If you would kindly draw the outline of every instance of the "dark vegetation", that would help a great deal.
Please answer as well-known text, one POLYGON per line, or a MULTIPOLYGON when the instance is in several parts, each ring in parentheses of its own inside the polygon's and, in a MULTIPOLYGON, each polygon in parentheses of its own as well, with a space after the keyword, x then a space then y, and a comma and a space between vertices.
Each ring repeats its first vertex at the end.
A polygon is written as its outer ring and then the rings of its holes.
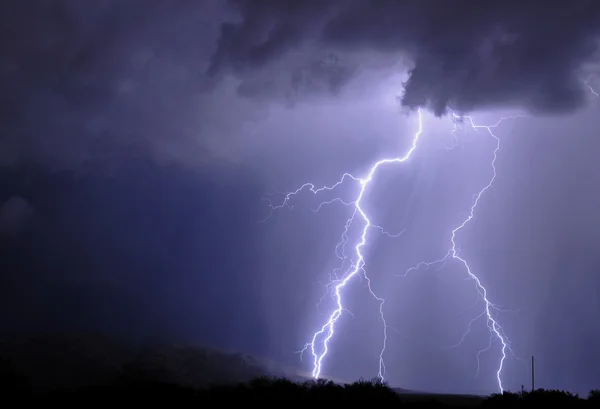
POLYGON ((345 405, 366 404, 370 407, 447 408, 473 407, 492 408, 525 408, 542 407, 585 408, 600 407, 600 391, 592 391, 586 399, 563 391, 539 390, 531 392, 507 393, 483 397, 478 396, 422 394, 393 389, 380 382, 360 380, 351 384, 342 385, 329 381, 304 381, 290 373, 286 374, 273 364, 239 354, 231 354, 205 349, 184 347, 138 350, 97 338, 47 336, 12 343, 4 342, 0 344, 0 351, 5 356, 0 358, 0 391, 5 401, 17 398, 20 403, 69 404, 86 405, 127 403, 144 404, 167 404, 171 407, 197 407, 201 405, 218 405, 275 402, 282 404, 332 403, 345 405))

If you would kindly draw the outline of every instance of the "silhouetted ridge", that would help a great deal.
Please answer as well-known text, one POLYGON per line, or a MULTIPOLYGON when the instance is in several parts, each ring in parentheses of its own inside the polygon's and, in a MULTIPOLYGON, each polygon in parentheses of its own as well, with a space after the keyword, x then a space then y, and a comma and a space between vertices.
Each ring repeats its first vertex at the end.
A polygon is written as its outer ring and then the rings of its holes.
POLYGON ((123 343, 101 335, 48 334, 8 339, 0 341, 0 393, 23 403, 72 404, 84 406, 100 403, 110 405, 126 401, 138 404, 167 404, 171 407, 197 407, 208 404, 215 405, 261 404, 275 402, 281 405, 296 405, 333 404, 337 406, 362 405, 380 408, 394 407, 415 408, 468 408, 481 407, 490 409, 553 407, 570 409, 599 407, 600 391, 591 391, 587 399, 566 392, 554 390, 538 390, 530 392, 496 394, 489 397, 421 393, 392 388, 377 380, 368 381, 364 380, 346 384, 325 380, 298 381, 299 377, 287 380, 284 368, 272 362, 244 354, 232 354, 209 349, 190 346, 168 346, 142 347, 123 343))
POLYGON ((595 408, 597 392, 592 391, 588 400, 577 397, 566 392, 538 390, 531 393, 506 393, 481 399, 475 407, 472 402, 458 403, 445 403, 442 395, 424 395, 418 400, 405 397, 377 380, 370 381, 360 380, 350 384, 342 385, 325 380, 296 383, 282 378, 259 377, 248 382, 234 385, 215 386, 201 389, 165 383, 134 381, 115 383, 108 385, 57 391, 32 397, 45 403, 60 404, 78 404, 83 405, 91 403, 113 404, 124 401, 142 404, 160 403, 167 404, 171 407, 196 407, 203 404, 220 405, 257 404, 276 403, 282 405, 335 405, 340 407, 362 405, 380 408, 450 408, 473 407, 498 408, 533 408, 542 407, 577 408, 595 408))
POLYGON ((242 354, 233 354, 205 348, 174 345, 139 346, 120 342, 112 338, 100 335, 58 334, 45 334, 10 338, 0 341, 0 357, 4 357, 5 363, 1 365, 3 373, 20 373, 38 391, 42 391, 117 383, 146 382, 154 382, 196 387, 218 384, 245 382, 260 376, 282 376, 287 375, 282 368, 278 368, 269 362, 262 363, 261 359, 242 354))

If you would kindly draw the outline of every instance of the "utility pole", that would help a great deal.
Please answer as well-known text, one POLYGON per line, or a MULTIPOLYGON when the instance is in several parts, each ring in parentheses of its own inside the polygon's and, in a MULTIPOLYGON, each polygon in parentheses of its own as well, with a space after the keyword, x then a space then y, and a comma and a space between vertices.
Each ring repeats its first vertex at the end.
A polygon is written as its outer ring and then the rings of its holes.
POLYGON ((531 387, 532 393, 535 389, 535 365, 534 356, 532 356, 531 359, 531 387))

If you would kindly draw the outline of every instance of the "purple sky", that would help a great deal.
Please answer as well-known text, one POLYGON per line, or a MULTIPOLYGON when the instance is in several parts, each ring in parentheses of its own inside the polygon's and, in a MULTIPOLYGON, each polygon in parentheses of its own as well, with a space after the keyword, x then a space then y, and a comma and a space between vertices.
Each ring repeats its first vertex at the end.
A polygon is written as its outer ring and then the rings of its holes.
MULTIPOLYGON (((587 87, 600 88, 598 57, 600 3, 581 1, 549 1, 543 9, 538 1, 456 1, 451 9, 420 1, 160 1, 38 1, 4 2, 0 7, 1 56, 0 75, 0 227, 4 260, 2 310, 20 311, 20 316, 3 312, 7 330, 100 330, 138 339, 179 339, 262 355, 309 372, 313 368, 295 354, 327 318, 333 305, 316 306, 337 260, 334 250, 352 208, 334 204, 313 212, 322 199, 305 192, 260 224, 269 213, 267 194, 294 190, 304 183, 333 184, 345 171, 362 177, 376 160, 405 153, 417 128, 416 108, 423 106, 423 135, 408 163, 383 168, 363 200, 374 222, 391 232, 406 230, 398 239, 374 235, 363 251, 374 290, 386 299, 385 314, 390 328, 386 356, 389 384, 412 389, 453 392, 495 392, 499 344, 480 355, 481 365, 477 378, 477 352, 489 343, 484 320, 476 321, 462 344, 454 349, 471 320, 482 312, 475 288, 458 262, 397 278, 414 264, 446 255, 451 230, 467 217, 474 195, 489 182, 494 141, 484 131, 458 130, 455 148, 448 107, 473 117, 480 124, 492 124, 506 114, 524 113, 527 117, 503 122, 494 132, 501 140, 495 183, 480 200, 475 219, 457 237, 461 252, 487 288, 489 299, 502 309, 497 316, 518 360, 509 352, 502 378, 507 390, 529 385, 528 361, 535 354, 538 386, 585 393, 600 384, 600 331, 594 323, 600 319, 600 259, 595 250, 600 243, 600 173, 597 169, 599 98, 587 87)), ((339 319, 323 374, 342 380, 376 376, 382 335, 377 305, 359 278, 350 283, 344 296, 350 313, 339 319)), ((347 185, 338 192, 348 201, 357 192, 347 185)))

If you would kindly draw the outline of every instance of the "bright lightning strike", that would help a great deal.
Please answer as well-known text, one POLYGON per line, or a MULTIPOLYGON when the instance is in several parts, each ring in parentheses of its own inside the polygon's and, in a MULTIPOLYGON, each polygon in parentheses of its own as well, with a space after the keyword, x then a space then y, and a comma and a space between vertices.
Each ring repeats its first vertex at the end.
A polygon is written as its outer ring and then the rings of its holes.
POLYGON ((503 117, 495 125, 476 125, 472 117, 466 116, 460 116, 450 111, 456 121, 467 121, 474 130, 484 129, 495 141, 495 147, 493 153, 493 158, 491 162, 492 176, 486 185, 475 195, 473 203, 466 218, 456 227, 451 231, 450 242, 450 248, 447 254, 443 257, 437 260, 430 262, 421 262, 408 270, 405 274, 423 267, 429 267, 438 264, 443 264, 450 259, 458 261, 465 269, 467 274, 475 283, 477 292, 484 302, 484 311, 468 323, 467 329, 456 346, 460 345, 471 329, 472 324, 477 320, 484 317, 491 336, 489 344, 485 349, 478 352, 477 357, 477 374, 479 371, 479 357, 482 352, 489 350, 492 346, 492 338, 495 337, 501 344, 501 356, 496 374, 497 383, 500 391, 504 391, 502 379, 502 372, 507 355, 507 351, 510 351, 510 342, 504 333, 493 313, 499 309, 489 300, 487 290, 478 277, 473 272, 466 259, 460 256, 456 239, 457 234, 474 218, 476 209, 482 197, 492 186, 497 176, 496 166, 497 155, 500 148, 500 139, 493 133, 492 129, 496 128, 504 121, 508 119, 515 119, 522 116, 517 116, 503 117))
MULTIPOLYGON (((343 313, 348 311, 344 303, 344 288, 356 276, 365 278, 370 295, 379 303, 379 312, 383 327, 383 341, 378 362, 378 376, 383 382, 386 372, 384 357, 387 345, 388 326, 383 312, 385 301, 372 290, 370 279, 365 269, 365 260, 362 250, 367 244, 369 231, 375 229, 391 237, 395 237, 372 223, 370 218, 361 205, 366 191, 380 167, 384 165, 399 164, 408 161, 415 150, 423 130, 422 112, 418 109, 418 130, 414 135, 409 149, 403 156, 385 159, 375 162, 364 177, 359 178, 346 172, 334 185, 318 187, 311 183, 306 183, 294 191, 285 194, 283 201, 278 205, 270 204, 271 209, 275 210, 286 206, 291 207, 290 201, 295 196, 306 190, 314 194, 335 190, 347 181, 358 183, 360 189, 354 201, 348 202, 338 198, 323 203, 315 210, 319 210, 323 205, 338 202, 353 207, 352 215, 347 219, 341 240, 336 247, 336 253, 344 266, 346 261, 350 261, 350 265, 340 277, 335 274, 330 283, 326 285, 327 289, 333 288, 335 307, 324 324, 314 333, 310 342, 306 344, 301 354, 310 349, 313 359, 313 367, 312 376, 317 379, 321 376, 324 359, 329 352, 330 342, 335 334, 336 324, 343 313), (346 254, 346 246, 349 241, 348 232, 351 225, 358 221, 362 224, 361 234, 354 247, 354 255, 350 259, 346 254)), ((456 235, 473 219, 476 208, 482 196, 492 185, 496 178, 496 169, 495 165, 501 141, 494 134, 492 129, 508 118, 503 118, 495 124, 490 126, 476 125, 471 117, 457 115, 450 110, 455 121, 452 133, 456 143, 456 131, 461 128, 460 123, 467 122, 475 130, 485 129, 496 142, 491 164, 493 175, 488 184, 476 195, 468 216, 461 224, 451 231, 450 249, 444 257, 432 262, 422 262, 411 268, 407 272, 438 264, 442 266, 450 259, 459 261, 464 267, 469 277, 475 282, 478 293, 485 303, 485 310, 469 323, 464 338, 475 321, 485 315, 491 336, 488 347, 478 353, 477 357, 492 346, 492 338, 496 337, 502 345, 500 362, 496 375, 499 389, 503 392, 502 371, 507 352, 510 351, 510 343, 494 316, 497 309, 489 300, 487 291, 479 279, 472 271, 466 260, 459 255, 456 242, 456 235)))
MULTIPOLYGON (((363 228, 358 243, 354 246, 355 259, 341 279, 334 279, 328 286, 334 286, 334 297, 337 308, 333 310, 325 323, 313 336, 310 343, 306 344, 302 352, 310 348, 313 358, 313 367, 312 376, 317 379, 321 376, 323 361, 329 350, 329 343, 334 336, 336 323, 346 309, 343 302, 343 289, 356 276, 360 274, 366 279, 369 292, 379 303, 379 309, 381 320, 383 324, 383 345, 379 357, 379 365, 378 376, 383 382, 385 374, 384 354, 386 347, 388 328, 383 311, 385 300, 377 295, 372 289, 370 280, 364 268, 365 262, 362 249, 366 244, 369 230, 376 229, 391 237, 398 236, 387 233, 380 227, 373 224, 362 206, 362 201, 366 191, 379 168, 384 165, 395 164, 406 162, 415 150, 419 139, 422 133, 422 114, 420 108, 418 112, 418 129, 413 138, 411 146, 404 156, 380 160, 372 166, 366 176, 359 178, 348 173, 344 174, 334 185, 317 188, 311 183, 306 183, 296 190, 287 194, 280 205, 271 207, 277 209, 288 205, 291 198, 306 189, 315 194, 329 190, 334 190, 349 179, 359 184, 360 190, 355 200, 351 203, 346 203, 339 199, 323 203, 318 207, 337 201, 354 206, 354 211, 346 223, 341 242, 336 246, 343 251, 348 240, 347 235, 348 230, 358 217, 363 224, 363 228), (321 346, 319 351, 316 346, 319 341, 321 346)), ((343 252, 343 260, 348 259, 343 252)))
POLYGON ((588 89, 593 96, 597 98, 600 98, 600 96, 590 84, 589 84, 592 79, 592 76, 590 76, 587 81, 584 82, 584 84, 588 89))

